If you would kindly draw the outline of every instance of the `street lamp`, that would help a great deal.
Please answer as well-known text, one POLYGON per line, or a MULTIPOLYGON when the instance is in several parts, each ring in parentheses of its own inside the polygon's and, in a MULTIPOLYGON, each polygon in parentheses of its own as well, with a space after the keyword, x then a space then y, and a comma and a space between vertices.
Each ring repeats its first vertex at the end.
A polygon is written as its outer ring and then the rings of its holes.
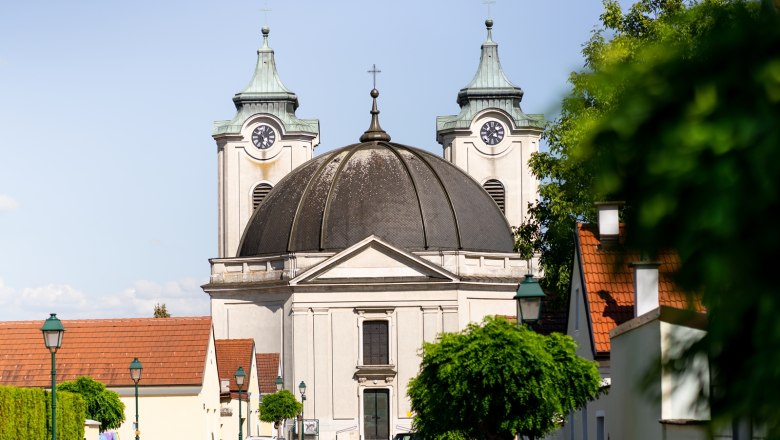
POLYGON ((140 440, 139 419, 138 394, 138 383, 141 378, 143 368, 141 363, 136 356, 131 363, 129 369, 131 378, 135 385, 135 405, 136 409, 135 414, 135 440, 140 440))
POLYGON ((43 335, 46 348, 51 352, 51 379, 52 385, 51 387, 52 401, 51 409, 52 413, 52 440, 56 440, 56 351, 62 346, 62 339, 65 331, 61 321, 57 318, 55 313, 51 313, 49 318, 45 321, 41 329, 43 335))
POLYGON ((243 436, 242 435, 242 426, 241 417, 242 419, 241 410, 241 398, 242 388, 244 384, 245 377, 246 375, 242 367, 239 367, 235 373, 234 377, 238 388, 238 397, 239 419, 239 428, 238 439, 242 440, 243 436))
POLYGON ((517 316, 518 326, 522 323, 530 324, 537 321, 539 318, 542 300, 546 296, 537 281, 534 279, 532 274, 526 274, 524 279, 518 286, 517 292, 514 298, 517 303, 517 316))
POLYGON ((304 428, 304 406, 306 398, 305 391, 306 393, 306 385, 304 381, 301 381, 299 385, 299 391, 301 395, 302 404, 300 418, 300 423, 299 427, 300 431, 299 440, 303 440, 304 436, 303 430, 304 428))
POLYGON ((275 379, 276 390, 279 391, 282 389, 283 385, 283 380, 281 376, 277 376, 276 381, 275 379))

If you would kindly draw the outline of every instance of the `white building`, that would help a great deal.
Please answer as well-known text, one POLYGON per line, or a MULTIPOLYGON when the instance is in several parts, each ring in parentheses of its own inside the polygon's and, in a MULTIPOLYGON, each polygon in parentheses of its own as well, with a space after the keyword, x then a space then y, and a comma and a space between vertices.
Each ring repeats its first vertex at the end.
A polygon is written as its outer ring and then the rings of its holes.
MULTIPOLYGON (((661 252, 653 261, 646 261, 636 252, 630 252, 623 248, 619 218, 620 203, 606 202, 599 204, 599 225, 578 224, 577 228, 567 333, 578 343, 578 355, 597 362, 607 392, 575 413, 569 415, 564 426, 553 438, 569 440, 646 439, 694 440, 710 438, 708 433, 710 416, 707 398, 709 386, 709 365, 703 357, 678 372, 663 365, 663 361, 675 358, 689 345, 705 336, 706 316, 703 306, 680 290, 672 280, 679 265, 679 257, 672 251, 661 252)), ((712 434, 718 439, 755 439, 764 438, 760 432, 739 425, 734 431, 726 427, 712 434)))
POLYGON ((211 261, 211 279, 204 289, 210 296, 216 338, 253 338, 258 352, 279 353, 284 386, 297 394, 299 383, 306 382, 305 420, 319 439, 385 439, 410 429, 412 415, 405 391, 409 380, 419 372, 419 351, 424 341, 433 341, 439 333, 457 331, 487 315, 515 315, 512 297, 528 266, 514 253, 510 224, 519 224, 525 214, 525 205, 535 199, 537 184, 528 171, 527 160, 538 147, 543 117, 523 113, 519 105, 523 92, 509 81, 499 65, 497 46, 492 40, 492 21, 488 21, 479 67, 474 79, 458 94, 460 114, 437 119, 437 137, 444 149, 444 158, 393 141, 379 123, 376 89, 371 92, 373 106, 365 134, 355 133, 357 143, 316 157, 312 153, 319 140, 319 122, 296 117, 298 98, 281 83, 268 42, 269 30, 265 27, 256 70, 247 88, 233 97, 238 112, 232 120, 215 122, 213 136, 217 144, 219 211, 219 256, 211 261))

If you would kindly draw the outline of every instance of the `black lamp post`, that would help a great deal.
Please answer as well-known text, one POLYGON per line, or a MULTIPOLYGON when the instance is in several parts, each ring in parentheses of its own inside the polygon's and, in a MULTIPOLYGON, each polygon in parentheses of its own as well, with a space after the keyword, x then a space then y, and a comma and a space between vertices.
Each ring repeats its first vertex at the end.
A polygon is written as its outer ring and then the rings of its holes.
POLYGON ((131 363, 129 368, 131 377, 135 385, 135 429, 135 440, 140 440, 139 416, 138 395, 138 384, 141 378, 143 368, 141 363, 136 356, 131 363))
POLYGON ((242 389, 246 375, 242 367, 239 367, 235 373, 234 377, 238 388, 238 404, 239 412, 238 439, 241 440, 243 439, 242 430, 242 425, 241 418, 242 420, 241 403, 241 399, 242 389))
POLYGON ((304 406, 306 398, 305 391, 306 393, 306 385, 303 380, 299 385, 299 391, 301 395, 302 407, 301 406, 300 422, 299 427, 300 431, 299 440, 303 440, 304 436, 304 431, 303 433, 304 425, 304 406))
POLYGON ((518 286, 517 292, 514 298, 517 303, 517 317, 518 325, 525 323, 527 324, 535 322, 539 319, 542 300, 545 295, 537 281, 534 279, 532 274, 526 274, 524 279, 518 286))
POLYGON ((64 333, 64 327, 59 319, 57 318, 55 313, 51 313, 49 318, 45 321, 41 329, 44 339, 45 345, 51 354, 51 386, 52 402, 51 406, 52 416, 52 440, 56 440, 56 352, 61 346, 64 333))

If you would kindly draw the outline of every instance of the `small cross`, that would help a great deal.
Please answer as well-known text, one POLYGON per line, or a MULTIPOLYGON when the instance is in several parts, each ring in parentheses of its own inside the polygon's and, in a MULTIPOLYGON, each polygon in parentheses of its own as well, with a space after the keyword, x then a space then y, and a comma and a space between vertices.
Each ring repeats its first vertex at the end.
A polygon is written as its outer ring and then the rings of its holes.
POLYGON ((494 0, 483 0, 483 4, 487 5, 488 13, 488 18, 492 18, 491 15, 491 5, 496 3, 496 1, 494 0))
POLYGON ((367 72, 373 74, 373 88, 376 89, 376 75, 382 71, 377 69, 375 64, 373 64, 372 69, 367 72))
POLYGON ((265 7, 260 9, 260 11, 264 13, 264 25, 268 26, 268 13, 272 11, 272 9, 268 8, 268 3, 266 0, 265 5, 265 7))

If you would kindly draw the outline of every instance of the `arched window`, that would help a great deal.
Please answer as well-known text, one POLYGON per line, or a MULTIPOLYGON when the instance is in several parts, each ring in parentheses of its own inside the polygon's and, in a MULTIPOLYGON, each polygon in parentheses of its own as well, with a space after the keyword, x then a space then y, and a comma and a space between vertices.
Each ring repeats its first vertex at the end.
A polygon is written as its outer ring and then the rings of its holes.
POLYGON ((483 185, 483 187, 488 193, 500 209, 502 213, 505 213, 505 190, 503 184, 499 181, 495 179, 491 179, 486 181, 483 185))
POLYGON ((272 188, 271 184, 265 183, 261 183, 256 185, 252 193, 252 197, 253 211, 260 205, 272 188))

